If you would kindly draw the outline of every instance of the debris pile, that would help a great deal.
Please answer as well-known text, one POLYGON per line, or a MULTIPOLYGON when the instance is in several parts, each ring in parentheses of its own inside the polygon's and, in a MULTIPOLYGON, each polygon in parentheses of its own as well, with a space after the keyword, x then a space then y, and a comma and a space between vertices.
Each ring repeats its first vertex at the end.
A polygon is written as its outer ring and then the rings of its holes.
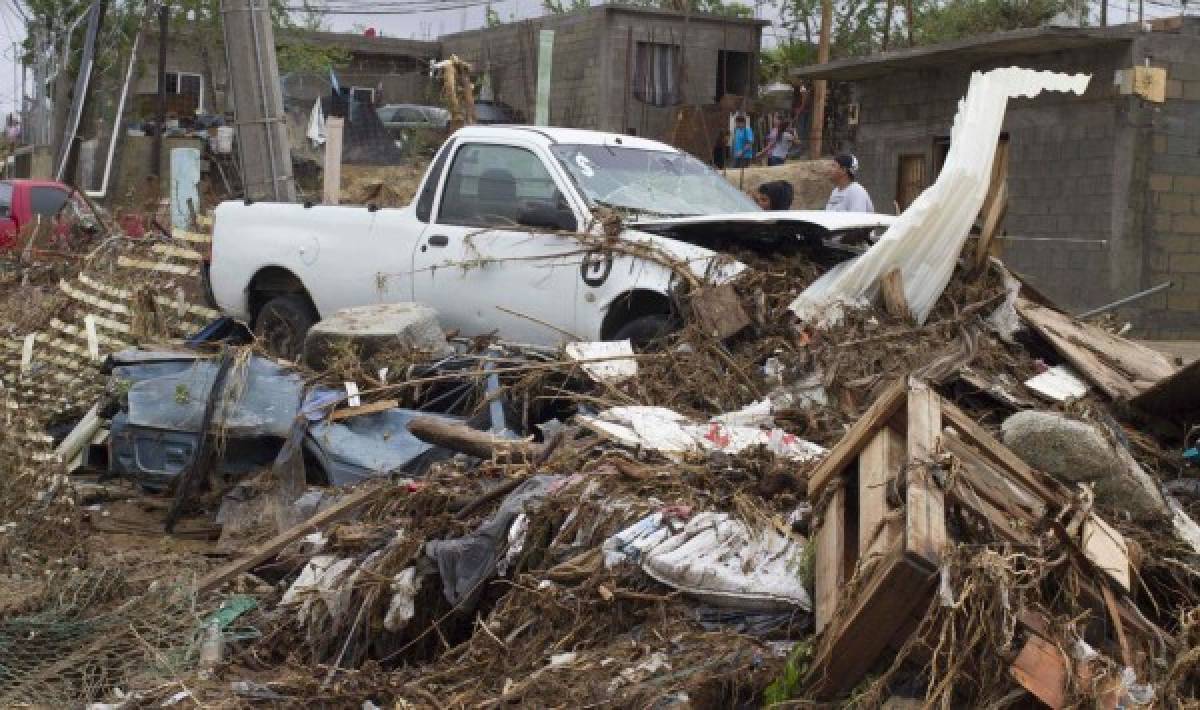
POLYGON ((733 252, 749 268, 728 289, 700 283, 683 296, 681 328, 643 349, 621 343, 572 343, 557 351, 482 338, 445 338, 424 307, 401 304, 342 312, 314 330, 298 364, 268 355, 244 329, 199 305, 199 233, 180 237, 114 238, 84 262, 35 273, 9 297, 2 468, 0 640, 9 659, 0 673, 0 705, 41 702, 127 708, 318 704, 345 707, 581 706, 730 707, 839 703, 868 708, 906 700, 941 707, 1195 704, 1199 693, 1200 529, 1192 519, 1197 477, 1184 455, 1192 445, 1193 369, 1056 309, 995 261, 950 258, 948 284, 914 312, 889 269, 833 318, 793 319, 796 299, 837 268, 822 247, 770 258, 733 252), (403 314, 420 327, 373 328, 403 314))

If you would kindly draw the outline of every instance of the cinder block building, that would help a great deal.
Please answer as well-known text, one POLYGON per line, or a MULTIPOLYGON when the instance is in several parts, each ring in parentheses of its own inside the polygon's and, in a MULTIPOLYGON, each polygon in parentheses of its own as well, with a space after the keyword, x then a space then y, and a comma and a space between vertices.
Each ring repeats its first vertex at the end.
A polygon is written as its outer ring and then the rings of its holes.
POLYGON ((443 36, 440 41, 443 56, 454 54, 471 63, 484 78, 496 100, 505 103, 532 121, 537 83, 540 31, 554 30, 549 105, 550 125, 613 131, 664 139, 670 132, 681 105, 713 105, 723 94, 756 95, 758 83, 758 58, 764 20, 676 12, 614 4, 443 36))
POLYGON ((857 125, 833 127, 861 162, 860 179, 881 211, 905 207, 935 179, 948 149, 952 120, 973 71, 1012 66, 1093 75, 1084 96, 1047 95, 1010 101, 1001 139, 1009 144, 1008 205, 1003 259, 1061 306, 1081 312, 1170 281, 1173 287, 1123 309, 1119 314, 1131 320, 1140 336, 1150 338, 1200 338, 1200 18, 1189 17, 1105 28, 1037 28, 992 34, 933 46, 897 50, 799 70, 798 77, 848 82, 857 125))

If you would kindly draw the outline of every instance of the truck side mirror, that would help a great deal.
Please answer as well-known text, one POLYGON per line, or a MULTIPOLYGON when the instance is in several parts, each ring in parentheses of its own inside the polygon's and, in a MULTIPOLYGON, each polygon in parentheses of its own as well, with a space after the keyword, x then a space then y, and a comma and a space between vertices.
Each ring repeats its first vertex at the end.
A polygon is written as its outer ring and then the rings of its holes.
POLYGON ((529 205, 522 209, 518 216, 517 221, 520 225, 535 228, 550 229, 564 231, 577 231, 577 222, 574 214, 563 201, 553 205, 543 202, 537 202, 529 205))

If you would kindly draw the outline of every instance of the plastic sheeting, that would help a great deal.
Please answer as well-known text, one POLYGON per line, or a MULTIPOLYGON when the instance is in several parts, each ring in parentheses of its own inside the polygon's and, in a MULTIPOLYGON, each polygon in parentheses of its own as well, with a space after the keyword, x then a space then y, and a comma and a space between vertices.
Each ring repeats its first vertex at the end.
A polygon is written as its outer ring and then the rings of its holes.
POLYGON ((804 561, 805 543, 788 538, 772 529, 756 530, 725 513, 704 512, 696 515, 678 532, 673 533, 662 513, 648 516, 610 538, 603 545, 605 563, 609 568, 623 561, 638 563, 646 574, 660 582, 719 607, 752 610, 786 610, 798 608, 811 612, 811 600, 800 579, 804 561))
POLYGON ((442 580, 444 596, 449 603, 457 606, 463 599, 476 598, 482 587, 482 581, 493 574, 502 555, 501 550, 502 541, 507 539, 509 528, 522 512, 526 503, 544 498, 555 484, 563 480, 562 476, 538 475, 528 479, 506 497, 495 514, 482 523, 474 533, 457 539, 428 541, 425 545, 425 555, 436 562, 442 580))
POLYGON ((1091 75, 1069 75, 1013 67, 973 73, 965 99, 961 100, 951 133, 950 149, 938 179, 914 201, 871 249, 857 259, 837 266, 808 287, 789 307, 803 322, 826 323, 834 322, 841 305, 864 306, 876 297, 881 277, 894 268, 901 268, 908 305, 918 324, 923 324, 949 281, 965 241, 986 197, 1007 102, 1010 98, 1032 97, 1044 91, 1084 93, 1091 75))
POLYGON ((760 444, 776 455, 798 462, 812 461, 823 456, 827 450, 817 444, 804 440, 781 429, 729 423, 740 421, 761 422, 768 405, 757 403, 738 413, 715 418, 705 423, 695 423, 673 410, 654 406, 627 406, 610 408, 593 417, 580 417, 587 425, 626 446, 650 449, 669 455, 715 451, 734 454, 760 444))

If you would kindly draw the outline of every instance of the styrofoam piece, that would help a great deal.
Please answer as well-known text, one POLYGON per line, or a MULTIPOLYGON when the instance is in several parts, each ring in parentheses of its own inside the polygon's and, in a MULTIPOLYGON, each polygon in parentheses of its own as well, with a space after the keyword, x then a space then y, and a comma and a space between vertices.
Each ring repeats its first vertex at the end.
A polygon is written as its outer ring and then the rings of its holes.
POLYGON ((636 376, 638 371, 637 361, 633 357, 634 353, 629 339, 624 341, 573 342, 566 345, 565 352, 572 360, 581 362, 584 370, 590 377, 599 382, 618 383, 636 376))
POLYGON ((961 100, 951 133, 950 150, 937 180, 912 203, 865 254, 826 273, 803 292, 789 307, 802 321, 818 324, 836 322, 834 311, 842 305, 863 306, 875 298, 882 276, 894 268, 901 269, 907 303, 918 324, 923 324, 948 283, 964 243, 986 197, 1007 102, 1010 98, 1032 97, 1044 91, 1084 93, 1091 75, 1082 74, 1070 75, 1011 67, 973 73, 965 99, 961 100))
POLYGON ((1086 382, 1081 379, 1072 368, 1064 365, 1058 365, 1024 382, 1025 386, 1050 400, 1060 402, 1081 397, 1086 394, 1089 388, 1086 382))

